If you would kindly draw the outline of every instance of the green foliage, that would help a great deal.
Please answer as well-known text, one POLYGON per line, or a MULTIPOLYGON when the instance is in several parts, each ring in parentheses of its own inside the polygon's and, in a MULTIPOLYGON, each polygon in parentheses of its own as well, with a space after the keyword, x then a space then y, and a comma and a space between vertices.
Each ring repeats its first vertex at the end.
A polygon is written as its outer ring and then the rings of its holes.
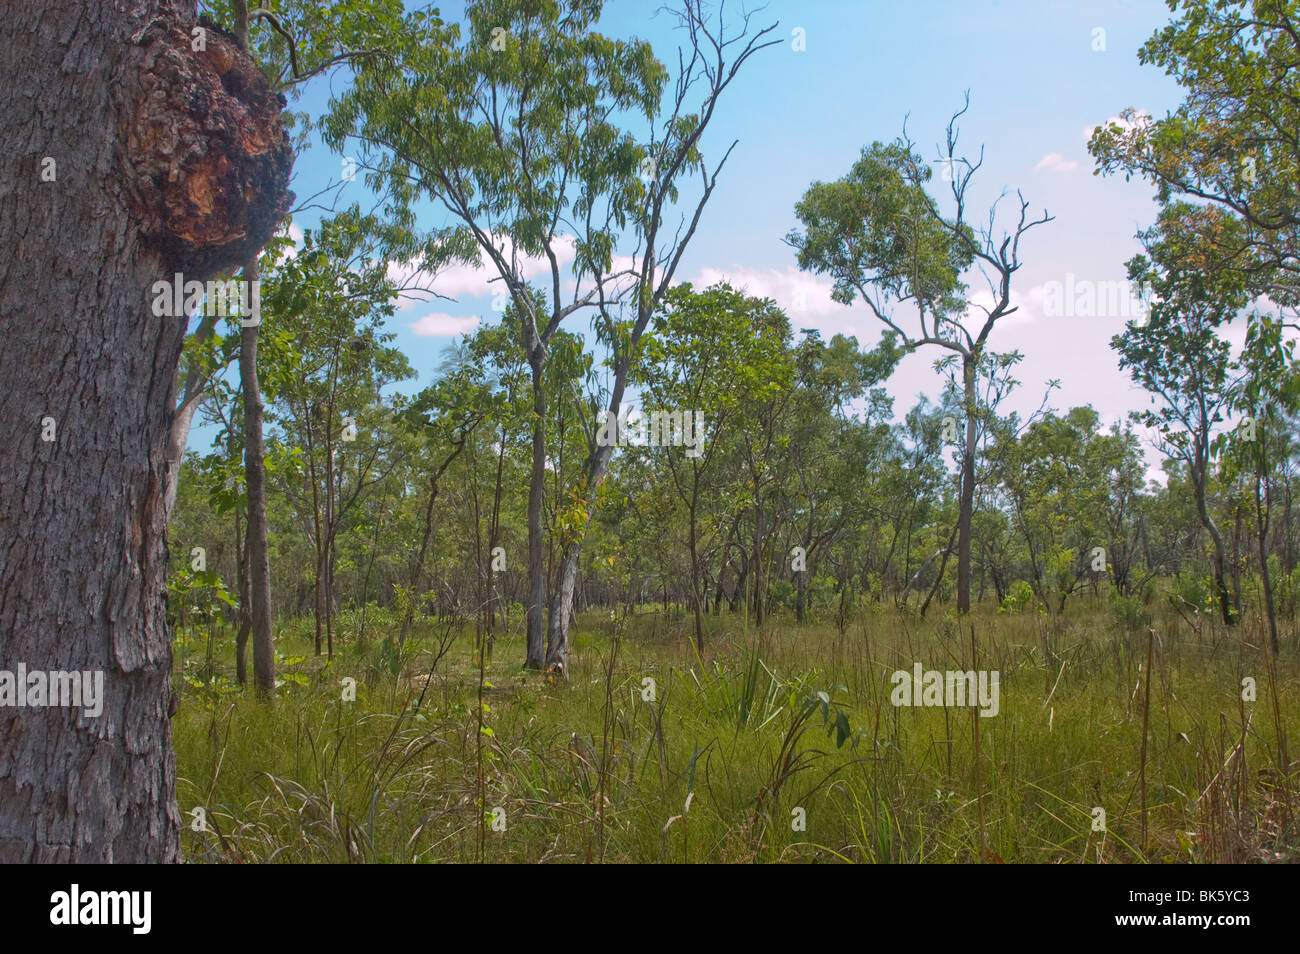
POLYGON ((1025 580, 1017 580, 1001 603, 999 609, 999 613, 1020 613, 1037 602, 1032 585, 1025 580))
POLYGON ((1201 250, 1189 265, 1209 264, 1208 273, 1216 277, 1228 272, 1257 291, 1269 290, 1275 301, 1295 303, 1300 287, 1294 281, 1298 250, 1296 208, 1300 206, 1300 149, 1294 136, 1277 134, 1300 124, 1300 105, 1290 88, 1296 54, 1300 5, 1294 0, 1178 0, 1168 5, 1178 15, 1146 42, 1138 54, 1140 62, 1161 68, 1185 89, 1185 100, 1166 117, 1151 119, 1126 109, 1121 122, 1098 126, 1089 145, 1099 172, 1142 176, 1157 185, 1159 200, 1167 203, 1184 196, 1202 208, 1188 220, 1193 244, 1201 250))
POLYGON ((901 140, 887 145, 877 142, 864 149, 847 176, 833 183, 814 183, 794 210, 806 229, 803 235, 793 231, 787 240, 797 248, 799 267, 834 278, 834 299, 849 305, 857 296, 872 297, 867 288, 876 287, 895 299, 913 298, 922 311, 933 315, 938 322, 964 309, 964 288, 960 274, 974 261, 968 243, 932 213, 933 205, 923 188, 933 174, 927 163, 901 140))
POLYGON ((1127 596, 1117 592, 1112 592, 1109 597, 1109 609, 1114 619, 1128 632, 1134 632, 1145 631, 1151 624, 1152 618, 1139 596, 1127 596))

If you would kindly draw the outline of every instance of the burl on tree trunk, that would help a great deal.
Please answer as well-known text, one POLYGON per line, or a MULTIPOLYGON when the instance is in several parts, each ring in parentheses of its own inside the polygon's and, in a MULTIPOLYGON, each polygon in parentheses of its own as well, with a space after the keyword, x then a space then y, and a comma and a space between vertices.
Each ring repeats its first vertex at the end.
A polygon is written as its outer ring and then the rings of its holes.
POLYGON ((279 116, 284 104, 229 37, 210 27, 195 35, 195 2, 48 0, 12 6, 0 20, 0 151, 5 157, 0 179, 0 416, 0 667, 0 862, 161 862, 178 860, 180 824, 169 723, 171 644, 166 614, 165 444, 186 317, 156 317, 151 288, 159 280, 203 281, 241 266, 255 255, 281 221, 293 197, 286 190, 293 155, 279 116), (102 697, 79 706, 15 706, 13 676, 22 665, 28 671, 102 672, 102 697))

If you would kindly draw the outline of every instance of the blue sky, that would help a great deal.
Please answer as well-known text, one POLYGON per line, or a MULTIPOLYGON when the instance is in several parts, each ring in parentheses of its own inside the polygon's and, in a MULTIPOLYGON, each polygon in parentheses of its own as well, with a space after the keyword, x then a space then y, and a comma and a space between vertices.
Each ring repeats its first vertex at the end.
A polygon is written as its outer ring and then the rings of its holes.
MULTIPOLYGON (((1158 116, 1177 105, 1181 91, 1157 68, 1138 64, 1136 50, 1171 14, 1158 0, 861 0, 857 2, 774 0, 752 18, 755 25, 778 21, 779 46, 758 53, 725 94, 705 142, 705 153, 716 159, 733 139, 739 140, 677 277, 699 283, 723 278, 785 306, 794 326, 854 334, 862 344, 875 343, 880 328, 864 305, 846 309, 829 302, 829 280, 800 273, 783 236, 795 225, 794 206, 811 182, 842 177, 867 143, 896 138, 906 117, 910 134, 924 155, 935 156, 948 119, 970 90, 971 106, 961 123, 961 145, 972 158, 984 147, 985 163, 971 187, 978 220, 1004 188, 1003 215, 1011 213, 1018 187, 1036 213, 1045 209, 1056 218, 1026 235, 1012 297, 1022 311, 999 324, 990 341, 996 351, 1019 350, 1026 356, 1016 375, 1023 385, 1002 408, 1026 411, 1038 406, 1047 379, 1061 381, 1051 403, 1061 409, 1090 402, 1108 423, 1147 401, 1119 368, 1108 340, 1122 328, 1123 318, 1049 316, 1043 301, 1048 282, 1124 280, 1124 262, 1138 250, 1134 231, 1151 223, 1156 210, 1150 185, 1096 176, 1085 146, 1087 129, 1131 106, 1158 116), (802 30, 806 50, 794 50, 796 29, 802 30)), ((412 391, 431 381, 450 336, 427 332, 471 327, 474 319, 496 321, 486 278, 461 268, 433 286, 457 299, 408 303, 388 324, 420 377, 401 388, 412 391)), ((647 38, 671 70, 680 35, 655 1, 612 0, 600 24, 606 34, 647 38)), ((927 348, 905 360, 888 384, 900 417, 922 392, 937 398, 942 381, 930 366, 938 353, 927 348)), ((292 187, 301 198, 340 176, 342 158, 318 143, 298 157, 292 187)), ((346 74, 314 82, 293 106, 319 116, 346 74)), ((344 201, 365 201, 361 176, 344 193, 344 201)), ((461 4, 442 5, 445 19, 460 20, 461 4)), ((317 212, 298 216, 298 228, 314 226, 317 212)), ((211 437, 196 431, 190 446, 203 448, 211 437)), ((570 330, 585 332, 585 319, 575 318, 570 330)))

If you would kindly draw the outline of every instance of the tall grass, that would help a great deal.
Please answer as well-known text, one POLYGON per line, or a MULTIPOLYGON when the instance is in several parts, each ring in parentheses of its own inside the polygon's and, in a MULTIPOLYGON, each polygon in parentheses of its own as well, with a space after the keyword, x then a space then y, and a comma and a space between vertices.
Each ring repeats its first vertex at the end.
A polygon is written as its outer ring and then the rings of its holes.
POLYGON ((331 664, 311 655, 306 636, 290 628, 277 635, 284 681, 272 706, 233 688, 233 638, 218 635, 177 654, 182 701, 174 722, 185 855, 192 862, 319 861, 352 862, 737 862, 826 861, 889 863, 1004 861, 1086 863, 1292 861, 1300 858, 1300 838, 1291 801, 1299 766, 1285 763, 1284 736, 1300 723, 1296 634, 1286 633, 1277 659, 1246 625, 1227 630, 1204 618, 1193 629, 1172 610, 1141 635, 1083 599, 1046 645, 1037 616, 977 611, 969 621, 868 611, 846 626, 773 620, 757 632, 729 617, 715 618, 701 654, 683 629, 651 613, 629 622, 579 618, 567 685, 521 671, 522 636, 500 635, 491 656, 476 649, 472 630, 453 640, 442 627, 415 627, 406 645, 395 649, 382 631, 360 648, 345 644, 331 664), (889 674, 896 669, 966 669, 971 661, 1000 673, 1000 713, 991 719, 943 708, 895 708, 889 701, 889 674), (1259 702, 1242 700, 1242 678, 1259 682, 1259 702), (487 810, 505 808, 505 831, 486 825, 487 810), (343 679, 356 679, 356 701, 344 700, 343 679), (653 701, 642 697, 646 676, 658 685, 653 701), (1093 830, 1096 807, 1105 811, 1105 828, 1093 830))

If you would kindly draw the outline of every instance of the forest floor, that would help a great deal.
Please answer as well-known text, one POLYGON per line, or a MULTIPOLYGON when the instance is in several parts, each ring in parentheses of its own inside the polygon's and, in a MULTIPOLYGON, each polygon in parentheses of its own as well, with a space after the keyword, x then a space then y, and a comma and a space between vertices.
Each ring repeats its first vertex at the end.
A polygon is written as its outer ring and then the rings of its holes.
POLYGON ((332 662, 315 655, 303 620, 277 633, 279 688, 273 705, 234 685, 233 636, 190 630, 178 636, 176 674, 182 702, 173 722, 185 859, 191 862, 751 862, 1269 862, 1300 860, 1300 760, 1280 771, 1279 723, 1294 761, 1300 754, 1300 653, 1293 623, 1285 624, 1277 672, 1271 677, 1258 622, 1227 628, 1203 618, 1199 633, 1177 615, 1128 631, 1085 597, 1063 618, 979 610, 963 623, 934 610, 927 620, 872 607, 844 627, 774 618, 761 632, 733 617, 709 618, 705 649, 697 656, 690 641, 691 619, 647 612, 628 620, 586 614, 576 622, 568 683, 523 670, 524 642, 517 629, 498 635, 480 674, 473 629, 415 632, 402 652, 371 623, 363 641, 343 623, 332 662), (893 671, 923 669, 997 671, 998 714, 980 717, 972 706, 895 707, 893 671), (441 632, 447 650, 434 667, 441 632), (973 626, 979 664, 971 667, 973 626))

